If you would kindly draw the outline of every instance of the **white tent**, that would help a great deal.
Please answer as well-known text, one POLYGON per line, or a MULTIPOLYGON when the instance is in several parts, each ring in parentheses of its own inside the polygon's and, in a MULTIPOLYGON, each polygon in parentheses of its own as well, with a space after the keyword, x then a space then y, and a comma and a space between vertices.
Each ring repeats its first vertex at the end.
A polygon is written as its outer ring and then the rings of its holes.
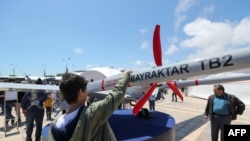
MULTIPOLYGON (((250 80, 248 81, 241 81, 231 82, 221 83, 224 87, 225 88, 225 92, 232 94, 233 94, 239 98, 248 106, 250 106, 250 80)), ((200 86, 196 86, 188 87, 188 96, 190 96, 207 99, 212 93, 213 95, 213 85, 198 85, 200 86)), ((230 75, 239 75, 241 74, 224 73, 223 74, 213 75, 206 77, 208 78, 221 76, 219 77, 226 77, 230 75)))
POLYGON ((97 68, 92 68, 86 71, 81 74, 83 76, 88 80, 89 80, 93 79, 94 81, 103 79, 107 77, 113 76, 121 73, 121 71, 114 69, 113 69, 109 67, 95 67, 97 68))

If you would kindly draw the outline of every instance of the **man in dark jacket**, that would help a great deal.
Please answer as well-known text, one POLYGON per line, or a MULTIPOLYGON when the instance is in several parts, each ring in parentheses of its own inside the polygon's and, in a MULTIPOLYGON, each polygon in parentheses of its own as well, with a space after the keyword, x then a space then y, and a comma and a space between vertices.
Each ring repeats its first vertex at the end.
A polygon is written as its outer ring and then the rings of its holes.
POLYGON ((211 124, 211 133, 212 141, 217 141, 218 139, 218 134, 220 129, 221 131, 221 141, 224 141, 224 125, 228 125, 231 124, 231 120, 236 120, 239 113, 239 115, 243 114, 243 113, 245 109, 245 105, 240 99, 233 95, 226 93, 224 88, 223 85, 219 84, 215 84, 217 85, 214 85, 214 94, 208 97, 207 106, 206 104, 205 114, 204 118, 206 119, 210 118, 211 124))
MULTIPOLYGON (((36 122, 36 126, 35 141, 40 141, 42 128, 44 113, 44 109, 43 104, 44 102, 47 98, 47 94, 43 91, 39 90, 41 91, 34 91, 26 93, 23 97, 21 102, 21 106, 23 110, 23 113, 26 114, 27 120, 26 141, 32 141, 32 135, 34 123, 34 121, 36 122)), ((41 79, 39 78, 36 82, 36 84, 43 84, 41 79)))

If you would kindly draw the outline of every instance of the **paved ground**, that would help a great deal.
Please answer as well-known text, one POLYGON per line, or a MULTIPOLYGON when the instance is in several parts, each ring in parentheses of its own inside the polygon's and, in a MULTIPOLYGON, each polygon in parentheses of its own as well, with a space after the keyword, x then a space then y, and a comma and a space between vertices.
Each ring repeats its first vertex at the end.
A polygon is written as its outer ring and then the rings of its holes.
MULTIPOLYGON (((171 95, 166 95, 165 100, 161 100, 156 102, 156 110, 162 112, 167 113, 175 117, 176 123, 176 141, 210 141, 210 122, 203 119, 203 115, 206 102, 206 100, 197 98, 189 97, 184 97, 184 102, 172 102, 171 99, 171 95)), ((0 117, 0 140, 3 141, 25 141, 25 128, 26 128, 24 123, 21 124, 18 128, 10 126, 7 131, 5 137, 4 127, 3 129, 4 124, 4 120, 2 114, 0 117)), ((238 117, 238 121, 233 121, 232 124, 246 124, 250 125, 250 107, 247 107, 243 115, 238 117)), ((52 121, 47 121, 45 117, 44 120, 44 126, 52 121)), ((148 103, 146 103, 144 108, 148 108, 148 103)), ((54 117, 54 113, 52 118, 56 118, 61 115, 59 113, 57 117, 54 117)), ((13 115, 15 115, 15 112, 13 108, 13 115)), ((22 120, 24 120, 24 118, 22 115, 22 120)), ((33 133, 34 135, 34 130, 33 133)))
MULTIPOLYGON (((157 105, 156 110, 172 115, 175 118, 176 122, 176 141, 211 141, 210 134, 210 123, 209 121, 204 119, 203 115, 207 100, 191 97, 184 97, 184 102, 172 102, 171 99, 171 95, 167 95, 166 100, 157 102, 157 105)), ((246 124, 250 125, 250 107, 247 107, 243 115, 239 116, 238 115, 238 120, 232 122, 232 124, 246 124)))

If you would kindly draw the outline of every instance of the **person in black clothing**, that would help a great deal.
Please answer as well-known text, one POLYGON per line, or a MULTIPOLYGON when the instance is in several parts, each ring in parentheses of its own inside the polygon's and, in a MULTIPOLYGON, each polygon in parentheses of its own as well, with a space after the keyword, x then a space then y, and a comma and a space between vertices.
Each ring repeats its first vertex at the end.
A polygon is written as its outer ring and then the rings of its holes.
POLYGON ((177 95, 174 91, 172 94, 172 101, 178 102, 177 101, 177 95))
MULTIPOLYGON (((34 91, 26 93, 22 99, 21 104, 22 110, 23 108, 23 113, 26 113, 27 117, 27 124, 26 137, 26 141, 32 141, 32 135, 34 123, 34 121, 36 122, 36 126, 35 141, 40 141, 42 128, 44 113, 44 108, 43 104, 46 99, 47 99, 47 94, 44 92, 46 91, 34 91)), ((42 80, 39 78, 36 82, 36 84, 43 84, 42 80)))
POLYGON ((18 122, 21 122, 21 115, 20 111, 21 105, 21 101, 23 97, 25 94, 25 92, 23 91, 18 91, 18 102, 14 103, 18 105, 15 105, 15 109, 17 114, 18 120, 18 122))

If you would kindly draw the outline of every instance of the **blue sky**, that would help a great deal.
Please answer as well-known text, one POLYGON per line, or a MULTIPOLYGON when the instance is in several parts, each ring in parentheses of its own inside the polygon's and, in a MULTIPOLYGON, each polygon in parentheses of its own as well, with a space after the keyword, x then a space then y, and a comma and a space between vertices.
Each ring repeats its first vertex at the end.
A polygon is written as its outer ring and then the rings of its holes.
POLYGON ((161 41, 163 56, 163 63, 167 64, 179 61, 206 56, 219 52, 250 46, 250 1, 246 0, 239 1, 235 0, 148 0, 69 0, 27 0, 23 1, 17 0, 0 0, 0 46, 1 50, 0 61, 0 76, 13 74, 13 68, 16 75, 22 75, 25 73, 31 75, 43 75, 44 68, 47 74, 55 75, 56 73, 65 72, 66 63, 70 71, 77 70, 84 70, 94 67, 107 66, 111 66, 117 69, 136 69, 154 67, 154 62, 152 50, 152 38, 155 25, 159 24, 161 28, 161 41))

